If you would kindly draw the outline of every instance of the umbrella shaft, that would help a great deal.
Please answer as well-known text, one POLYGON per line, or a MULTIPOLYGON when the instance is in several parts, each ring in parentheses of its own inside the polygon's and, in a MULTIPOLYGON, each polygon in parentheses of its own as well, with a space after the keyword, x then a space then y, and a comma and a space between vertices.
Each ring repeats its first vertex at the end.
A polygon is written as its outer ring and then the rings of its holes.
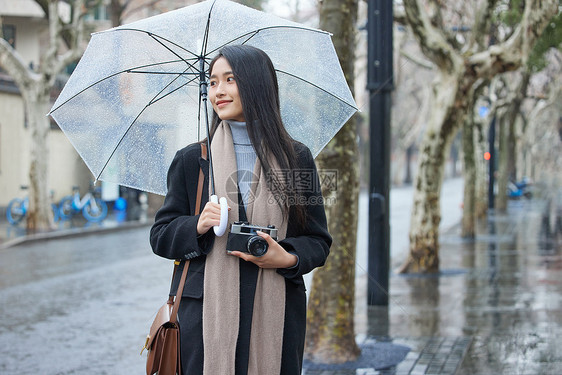
POLYGON ((208 113, 207 100, 208 92, 207 88, 208 84, 205 73, 205 59, 203 56, 199 56, 199 61, 200 97, 203 104, 204 109, 204 113, 207 137, 207 149, 209 165, 209 182, 211 190, 211 195, 215 195, 215 189, 213 167, 211 151, 210 129, 208 113))
POLYGON ((209 181, 211 189, 211 195, 215 195, 215 188, 214 179, 213 166, 211 148, 211 143, 209 125, 208 113, 207 102, 207 95, 202 93, 203 104, 205 113, 205 117, 207 136, 207 145, 209 165, 209 181))

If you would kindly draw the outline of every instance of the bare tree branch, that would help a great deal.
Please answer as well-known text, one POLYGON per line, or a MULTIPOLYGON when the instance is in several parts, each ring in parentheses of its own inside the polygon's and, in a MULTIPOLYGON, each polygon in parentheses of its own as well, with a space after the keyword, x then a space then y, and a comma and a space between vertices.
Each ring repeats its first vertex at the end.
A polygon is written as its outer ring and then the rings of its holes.
POLYGON ((395 5, 393 8, 393 18, 394 22, 403 25, 407 25, 407 21, 405 11, 403 7, 399 7, 395 5))
POLYGON ((424 54, 438 66, 441 70, 450 71, 456 70, 454 67, 462 64, 462 59, 455 50, 449 43, 446 36, 441 29, 439 29, 432 24, 432 20, 424 9, 421 0, 404 0, 406 17, 411 28, 424 54))
MULTIPOLYGON (((456 39, 456 35, 446 26, 444 22, 443 11, 447 6, 446 1, 442 0, 428 0, 428 12, 431 23, 436 29, 441 31, 445 39, 452 47, 456 49, 461 47, 456 39)), ((463 17, 458 17, 459 20, 463 17)))
POLYGON ((119 0, 111 0, 110 5, 110 15, 112 27, 116 27, 120 25, 121 23, 121 18, 123 13, 125 9, 128 5, 130 1, 126 1, 123 5, 119 0))
MULTIPOLYGON (((61 32, 62 27, 59 21, 58 12, 58 0, 53 1, 48 1, 48 8, 46 13, 46 17, 49 23, 49 45, 45 52, 42 61, 51 61, 55 60, 59 47, 59 40, 61 32)), ((46 67, 41 66, 40 68, 45 69, 46 67)))
POLYGON ((428 69, 432 70, 435 66, 430 62, 417 57, 417 56, 413 55, 402 49, 401 48, 400 53, 400 54, 412 62, 426 69, 428 69))
POLYGON ((482 76, 492 76, 499 72, 515 70, 520 66, 525 64, 534 45, 547 23, 556 12, 558 5, 558 0, 530 0, 525 3, 525 10, 521 22, 514 31, 510 38, 500 44, 491 46, 484 51, 471 55, 468 61, 469 67, 482 76))
POLYGON ((443 21, 443 18, 441 10, 444 5, 441 0, 428 0, 428 15, 432 25, 441 30, 445 29, 443 21))
POLYGON ((487 48, 486 44, 485 38, 489 33, 491 25, 492 14, 497 4, 498 0, 483 0, 484 4, 476 10, 476 17, 471 35, 471 39, 469 42, 469 50, 473 50, 479 51, 487 48))
POLYGON ((83 5, 85 0, 75 0, 75 7, 72 15, 73 17, 71 25, 75 31, 72 44, 70 49, 75 50, 76 53, 80 54, 83 52, 80 45, 84 39, 84 18, 87 12, 87 8, 83 5))
POLYGON ((86 13, 86 9, 84 6, 84 0, 75 0, 73 4, 72 19, 69 23, 70 28, 74 30, 70 39, 66 41, 69 48, 67 52, 61 55, 59 53, 62 39, 64 39, 62 26, 59 20, 58 13, 58 1, 53 1, 49 2, 49 13, 52 15, 48 18, 50 31, 49 36, 49 45, 44 55, 40 70, 49 80, 53 81, 58 73, 63 70, 66 66, 80 57, 83 51, 79 43, 83 40, 84 26, 83 18, 86 13), (57 17, 51 16, 57 13, 57 17))
POLYGON ((152 7, 158 4, 162 0, 151 0, 151 1, 140 4, 137 6, 133 8, 129 9, 127 9, 128 5, 132 2, 128 1, 126 2, 123 7, 121 19, 121 23, 124 18, 129 17, 136 12, 149 7, 152 7))
POLYGON ((22 87, 29 86, 34 81, 38 79, 38 76, 30 70, 22 57, 12 47, 9 43, 2 38, 0 38, 0 65, 15 82, 18 87, 22 87))

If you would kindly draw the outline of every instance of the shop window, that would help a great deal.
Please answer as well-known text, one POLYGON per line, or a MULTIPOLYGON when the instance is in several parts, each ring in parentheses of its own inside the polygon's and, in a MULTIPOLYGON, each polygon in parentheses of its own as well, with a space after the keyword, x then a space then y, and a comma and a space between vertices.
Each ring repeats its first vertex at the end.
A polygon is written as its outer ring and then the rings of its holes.
POLYGON ((2 34, 4 39, 15 49, 15 31, 16 33, 15 25, 6 24, 2 24, 2 34))

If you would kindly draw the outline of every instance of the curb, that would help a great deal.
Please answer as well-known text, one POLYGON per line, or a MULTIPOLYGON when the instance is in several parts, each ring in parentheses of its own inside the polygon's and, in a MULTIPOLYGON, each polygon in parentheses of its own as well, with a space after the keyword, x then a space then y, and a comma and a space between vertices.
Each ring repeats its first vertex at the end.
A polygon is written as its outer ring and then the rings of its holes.
POLYGON ((48 232, 37 233, 23 236, 9 240, 0 244, 0 250, 4 250, 10 248, 29 243, 53 239, 69 238, 98 233, 109 233, 124 230, 144 227, 147 226, 152 226, 153 221, 149 220, 144 221, 135 221, 125 222, 111 226, 101 226, 83 227, 59 230, 55 230, 48 232))

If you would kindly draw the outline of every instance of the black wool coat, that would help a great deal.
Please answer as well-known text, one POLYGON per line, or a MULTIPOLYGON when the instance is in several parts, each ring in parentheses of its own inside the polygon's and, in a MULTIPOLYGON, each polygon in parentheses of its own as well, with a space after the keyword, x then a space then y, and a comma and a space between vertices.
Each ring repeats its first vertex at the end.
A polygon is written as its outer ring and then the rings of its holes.
MULTIPOLYGON (((177 152, 169 169, 167 182, 168 190, 164 203, 157 213, 150 234, 150 243, 155 254, 169 259, 182 260, 173 281, 170 295, 175 295, 185 260, 191 260, 180 306, 179 317, 181 332, 182 369, 184 374, 202 374, 203 362, 202 311, 204 276, 206 255, 211 251, 215 233, 210 229, 206 234, 198 236, 196 230, 199 215, 194 214, 199 173, 201 167, 204 176, 201 211, 208 200, 208 161, 201 157, 201 147, 198 142, 184 148, 177 152)), ((295 268, 276 270, 286 279, 286 300, 281 375, 301 375, 306 323, 306 299, 303 275, 324 264, 333 240, 328 232, 318 175, 313 157, 306 146, 296 142, 295 147, 298 156, 299 174, 309 182, 303 196, 307 214, 306 225, 298 225, 294 212, 290 209, 286 238, 279 242, 284 249, 297 255, 299 260, 295 268)), ((257 267, 253 263, 240 260, 241 289, 240 300, 240 331, 237 348, 236 375, 246 375, 251 319, 253 308, 254 277, 257 273, 257 267)))

